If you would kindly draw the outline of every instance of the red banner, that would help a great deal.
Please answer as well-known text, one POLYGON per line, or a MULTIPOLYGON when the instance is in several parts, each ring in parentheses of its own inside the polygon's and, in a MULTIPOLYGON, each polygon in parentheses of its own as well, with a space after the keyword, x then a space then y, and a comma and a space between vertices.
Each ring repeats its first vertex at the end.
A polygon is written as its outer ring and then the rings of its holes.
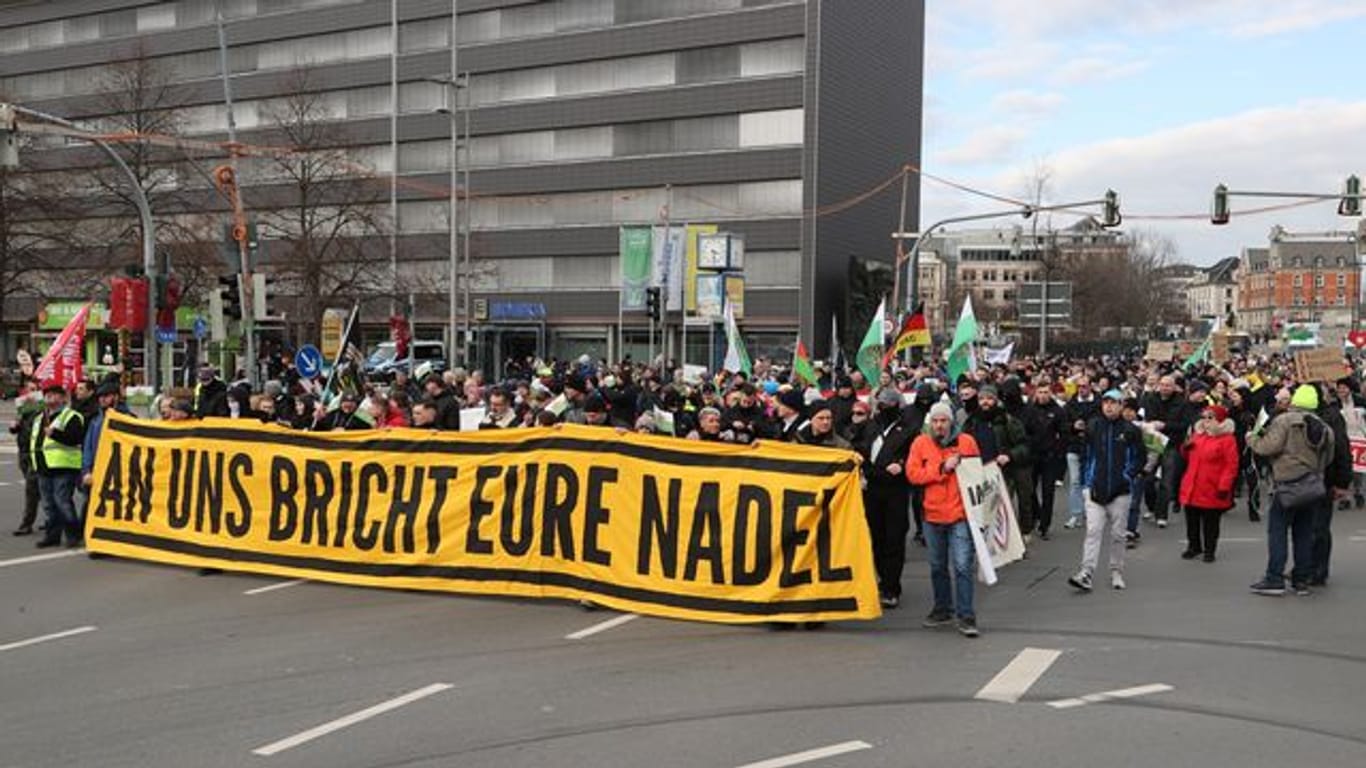
POLYGON ((411 329, 408 319, 401 315, 394 315, 389 319, 391 339, 395 345, 395 360, 403 360, 408 357, 411 338, 411 329))
POLYGON ((35 370, 35 377, 43 388, 52 383, 57 383, 70 391, 74 390, 76 382, 83 378, 83 351, 86 327, 91 304, 85 304, 62 331, 55 342, 42 359, 35 370))
POLYGON ((112 278, 111 283, 109 328, 116 329, 141 330, 146 328, 147 322, 148 292, 148 281, 144 278, 112 278))

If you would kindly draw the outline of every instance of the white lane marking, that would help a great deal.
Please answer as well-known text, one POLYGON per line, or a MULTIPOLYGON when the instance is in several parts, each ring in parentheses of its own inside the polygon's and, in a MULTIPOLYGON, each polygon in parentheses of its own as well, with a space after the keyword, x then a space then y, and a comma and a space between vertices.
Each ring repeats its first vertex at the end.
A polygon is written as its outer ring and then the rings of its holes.
POLYGON ((1164 692, 1174 690, 1174 687, 1166 684, 1151 684, 1135 687, 1091 694, 1076 698, 1065 699, 1048 702, 1048 706, 1058 709, 1066 709, 1116 699, 1124 699, 1164 692))
POLYGON ((1366 543, 1366 536, 1351 536, 1349 539, 1350 542, 1355 543, 1366 543))
POLYGON ((252 750, 253 755, 270 756, 306 743, 338 730, 351 726, 392 710, 455 687, 448 683, 436 683, 307 730, 295 735, 252 750))
POLYGON ((287 588, 308 582, 307 578, 288 581, 272 584, 244 591, 243 595, 256 595, 287 588))
POLYGON ((1060 650, 1031 648, 1025 648, 990 681, 974 695, 976 699, 1009 703, 1016 703, 1028 690, 1049 668, 1061 654, 1060 650))
POLYGON ((866 749, 871 749, 872 745, 862 741, 850 741, 841 743, 742 765, 737 768, 784 768, 866 749))
POLYGON ((86 551, 82 548, 78 548, 24 557, 8 560, 0 561, 0 568, 69 557, 80 555, 86 551))
POLYGON ((76 628, 11 643, 4 645, 0 645, 0 652, 8 651, 27 646, 49 641, 74 636, 94 631, 98 628, 94 626, 85 626, 76 628))
POLYGON ((565 636, 565 639, 572 640, 580 640, 601 632, 609 630, 633 620, 639 618, 639 614, 627 613, 565 636))
POLYGON ((0 481, 0 487, 5 487, 9 486, 14 484, 13 483, 6 481, 0 481))

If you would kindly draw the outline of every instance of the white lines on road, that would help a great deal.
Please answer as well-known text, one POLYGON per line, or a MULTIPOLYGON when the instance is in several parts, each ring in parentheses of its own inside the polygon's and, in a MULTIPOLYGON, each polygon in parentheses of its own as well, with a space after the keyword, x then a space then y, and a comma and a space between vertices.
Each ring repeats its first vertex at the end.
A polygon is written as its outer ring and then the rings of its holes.
POLYGON ((261 756, 270 756, 306 743, 336 731, 359 723, 379 715, 452 688, 452 683, 436 683, 313 728, 253 750, 252 753, 261 756))
POLYGON ((1350 542, 1355 543, 1366 543, 1366 536, 1351 536, 1349 539, 1350 542))
POLYGON ((38 562, 75 556, 85 553, 84 549, 79 548, 29 556, 8 560, 0 561, 0 568, 21 565, 38 562))
POLYGON ((98 628, 94 626, 84 626, 55 633, 32 638, 3 645, 0 645, 0 652, 8 651, 32 645, 73 636, 95 631, 98 628))
POLYGON ((783 756, 768 759, 739 766, 739 768, 784 768, 862 750, 871 749, 872 745, 862 741, 850 741, 783 756))
POLYGON ((268 585, 244 591, 243 595, 257 595, 273 591, 287 588, 308 582, 306 579, 298 579, 268 585))
POLYGON ((1065 699, 1047 702, 1049 706, 1058 709, 1066 709, 1110 700, 1131 698, 1174 690, 1173 686, 1162 684, 1151 684, 1140 686, 1086 695, 1078 698, 1065 699))
POLYGON ((639 614, 627 613, 565 636, 566 640, 580 640, 605 631, 609 630, 638 618, 639 614))
POLYGON ((1049 668, 1061 654, 1060 650, 1030 648, 1025 648, 990 681, 974 695, 976 699, 1009 703, 1016 703, 1028 690, 1049 668))

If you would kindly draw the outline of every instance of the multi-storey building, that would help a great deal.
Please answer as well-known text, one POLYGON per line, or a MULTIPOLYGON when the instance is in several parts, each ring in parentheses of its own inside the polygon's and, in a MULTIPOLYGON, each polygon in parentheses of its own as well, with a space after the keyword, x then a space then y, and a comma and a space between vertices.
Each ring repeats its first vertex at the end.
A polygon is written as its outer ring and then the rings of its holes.
MULTIPOLYGON (((368 339, 379 337, 394 300, 413 294, 419 335, 440 338, 447 327, 451 152, 467 115, 471 142, 456 162, 469 173, 469 204, 454 217, 470 228, 472 312, 478 344, 470 354, 488 368, 512 356, 644 353, 646 318, 628 313, 618 327, 619 226, 662 223, 710 225, 745 237, 744 330, 759 348, 803 336, 821 355, 832 315, 842 313, 850 258, 890 260, 900 201, 894 191, 857 200, 920 156, 924 3, 897 0, 462 0, 221 0, 238 139, 248 146, 279 147, 285 137, 277 118, 284 101, 303 90, 371 193, 362 202, 373 211, 374 230, 339 232, 365 241, 346 253, 384 266, 367 288, 338 292, 329 305, 360 301, 368 339), (452 26, 458 71, 452 78, 452 26)), ((179 135, 221 141, 227 125, 213 1, 52 0, 0 6, 0 96, 93 127, 108 125, 110 100, 102 97, 110 69, 121 62, 144 61, 165 77, 179 135)), ((254 216, 298 202, 298 189, 270 158, 243 158, 240 171, 244 204, 254 216)), ((162 177, 160 221, 209 212, 222 219, 226 207, 203 173, 162 177)), ((5 303, 5 324, 18 336, 32 332, 40 306, 36 295, 5 303)), ((32 152, 38 165, 60 167, 103 162, 90 150, 66 147, 32 152)), ((279 266, 291 253, 262 226, 264 270, 279 266)), ((706 363, 707 334, 690 331, 688 362, 706 363)), ((681 317, 673 314, 667 345, 677 358, 681 317)), ((910 185, 908 227, 918 221, 918 185, 910 185)), ((138 262, 136 242, 115 242, 128 263, 138 262)))
POLYGON ((1192 319, 1218 319, 1221 323, 1237 325, 1236 318, 1238 307, 1238 272, 1240 261, 1238 257, 1229 257, 1206 269, 1202 269, 1186 288, 1187 308, 1192 319))
POLYGON ((1267 248, 1244 248, 1239 269, 1239 322, 1242 330, 1262 336, 1275 336, 1286 322, 1317 322, 1330 329, 1351 329, 1359 315, 1360 280, 1355 233, 1291 233, 1278 226, 1272 229, 1267 248))

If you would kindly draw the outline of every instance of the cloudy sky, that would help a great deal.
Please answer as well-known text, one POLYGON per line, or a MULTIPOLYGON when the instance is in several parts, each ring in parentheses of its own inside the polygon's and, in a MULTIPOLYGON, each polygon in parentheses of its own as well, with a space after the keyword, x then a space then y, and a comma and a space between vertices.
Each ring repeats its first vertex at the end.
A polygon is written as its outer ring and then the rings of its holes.
MULTIPOLYGON (((1125 229, 1142 228, 1165 234, 1176 242, 1179 260, 1207 266, 1244 246, 1265 244, 1268 230, 1277 223, 1295 231, 1354 230, 1358 220, 1338 217, 1334 201, 1281 212, 1239 215, 1237 211, 1267 205, 1269 200, 1232 199, 1233 219, 1229 227, 1212 227, 1207 218, 1213 187, 1221 181, 1236 190, 1337 192, 1350 172, 1366 178, 1366 0, 927 0, 924 169, 929 172, 1013 198, 1025 196, 1039 168, 1050 178, 1046 200, 1061 202, 1099 198, 1108 187, 1120 192, 1125 229), (1195 213, 1194 221, 1165 218, 1195 213)), ((966 195, 926 179, 922 183, 922 226, 942 217, 1000 209, 1002 204, 966 195)))

